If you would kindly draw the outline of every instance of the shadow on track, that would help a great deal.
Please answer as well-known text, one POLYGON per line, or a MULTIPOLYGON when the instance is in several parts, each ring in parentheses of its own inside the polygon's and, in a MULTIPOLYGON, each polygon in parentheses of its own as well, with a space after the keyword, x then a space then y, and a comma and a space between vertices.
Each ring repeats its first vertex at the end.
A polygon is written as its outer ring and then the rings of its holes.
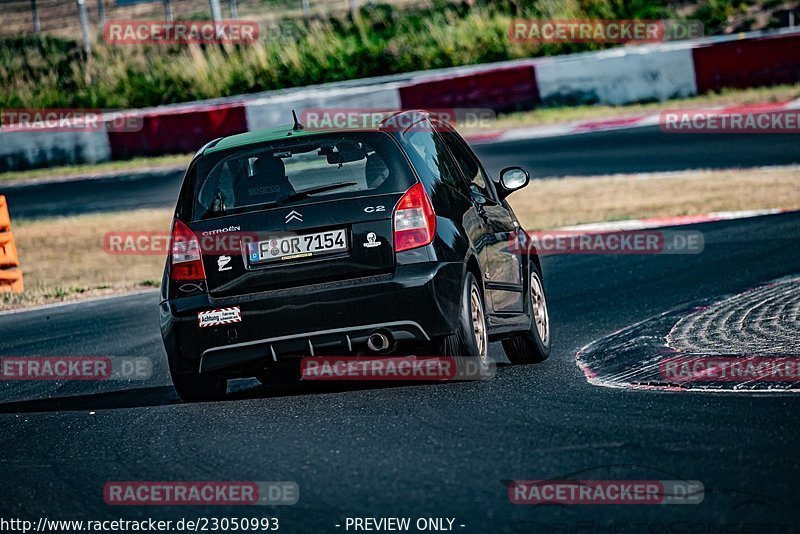
POLYGON ((34 413, 68 411, 79 411, 147 407, 175 404, 180 402, 172 386, 158 386, 160 387, 138 388, 107 392, 40 399, 0 403, 0 413, 34 413))
MULTIPOLYGON (((182 402, 172 386, 124 389, 117 391, 0 403, 0 414, 21 413, 36 413, 103 410, 164 406, 170 405, 191 404, 182 402)), ((261 399, 288 396, 326 394, 409 386, 433 384, 433 382, 387 382, 357 383, 340 382, 334 383, 309 382, 303 383, 264 386, 260 385, 235 387, 222 402, 261 399)))

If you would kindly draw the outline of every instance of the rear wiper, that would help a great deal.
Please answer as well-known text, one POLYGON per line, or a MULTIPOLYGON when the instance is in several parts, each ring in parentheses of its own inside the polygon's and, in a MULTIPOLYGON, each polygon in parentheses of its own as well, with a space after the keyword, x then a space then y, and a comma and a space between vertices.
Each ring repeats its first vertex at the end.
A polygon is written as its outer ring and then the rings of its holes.
POLYGON ((322 185, 298 191, 288 196, 286 199, 290 201, 306 197, 313 194, 325 192, 358 184, 358 182, 341 182, 322 185))
POLYGON ((245 212, 256 207, 259 209, 271 208, 276 206, 280 203, 277 201, 269 201, 264 203, 254 204, 250 204, 242 206, 238 206, 219 211, 207 210, 201 218, 201 220, 205 220, 213 218, 245 212))

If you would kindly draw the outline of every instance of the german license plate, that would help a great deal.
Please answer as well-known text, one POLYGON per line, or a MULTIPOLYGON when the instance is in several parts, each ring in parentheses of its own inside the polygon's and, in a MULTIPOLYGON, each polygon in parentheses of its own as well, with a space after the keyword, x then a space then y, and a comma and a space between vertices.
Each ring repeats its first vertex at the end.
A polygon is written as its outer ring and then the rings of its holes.
POLYGON ((295 260, 346 251, 348 250, 347 245, 345 228, 310 234, 272 238, 248 244, 248 257, 250 265, 269 262, 295 260))

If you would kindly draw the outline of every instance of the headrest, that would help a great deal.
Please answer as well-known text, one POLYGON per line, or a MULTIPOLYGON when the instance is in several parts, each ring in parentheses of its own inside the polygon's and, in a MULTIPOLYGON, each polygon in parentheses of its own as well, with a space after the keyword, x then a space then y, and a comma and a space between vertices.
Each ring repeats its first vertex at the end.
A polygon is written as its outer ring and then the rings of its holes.
POLYGON ((367 186, 371 189, 378 187, 389 176, 389 169, 379 154, 373 153, 368 156, 365 165, 365 174, 367 186))
POLYGON ((265 155, 259 157, 253 164, 255 178, 285 178, 285 163, 279 158, 265 155))

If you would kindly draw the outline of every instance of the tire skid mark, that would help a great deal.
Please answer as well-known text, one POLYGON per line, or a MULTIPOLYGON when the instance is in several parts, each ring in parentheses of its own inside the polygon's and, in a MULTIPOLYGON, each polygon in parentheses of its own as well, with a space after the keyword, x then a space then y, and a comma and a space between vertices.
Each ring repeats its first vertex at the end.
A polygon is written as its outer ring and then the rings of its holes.
POLYGON ((705 352, 723 354, 739 353, 744 354, 782 353, 800 354, 800 277, 752 289, 716 303, 704 310, 681 318, 670 331, 667 337, 668 345, 681 352, 705 352))
POLYGON ((665 362, 717 362, 721 359, 752 368, 768 360, 789 362, 793 365, 800 363, 800 277, 792 276, 749 289, 738 294, 706 301, 693 306, 672 310, 613 333, 582 348, 576 353, 576 362, 590 384, 606 387, 682 391, 772 393, 779 392, 800 393, 800 380, 789 379, 789 375, 774 379, 775 375, 753 379, 727 377, 717 380, 712 373, 701 373, 679 378, 664 372, 665 362))

